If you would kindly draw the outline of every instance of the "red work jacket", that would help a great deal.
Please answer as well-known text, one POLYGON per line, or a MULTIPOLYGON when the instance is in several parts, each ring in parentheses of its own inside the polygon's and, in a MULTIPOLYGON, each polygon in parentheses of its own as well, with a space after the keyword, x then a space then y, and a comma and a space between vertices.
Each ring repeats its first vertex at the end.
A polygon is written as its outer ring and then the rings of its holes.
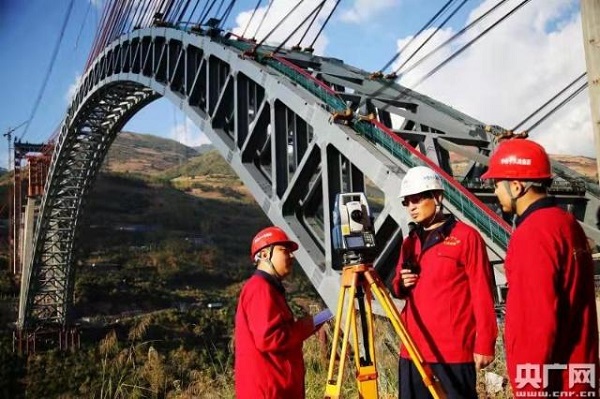
POLYGON ((280 283, 273 277, 261 271, 257 271, 245 284, 240 294, 235 321, 235 363, 234 370, 236 398, 260 399, 305 398, 304 384, 305 370, 302 349, 303 341, 313 333, 314 329, 311 318, 304 318, 296 321, 286 301, 284 290, 280 283))
MULTIPOLYGON (((495 342, 497 335, 497 327, 493 301, 491 269, 482 238, 476 230, 450 216, 442 226, 429 234, 424 245, 419 237, 422 232, 419 228, 412 230, 402 244, 396 275, 393 281, 393 288, 397 296, 406 299, 406 304, 401 314, 401 318, 426 362, 441 363, 462 363, 473 362, 473 354, 493 355, 495 350, 495 342), (400 271, 411 262, 419 264, 420 272, 417 284, 408 290, 401 286, 400 271)), ((406 348, 402 346, 400 355, 405 358, 410 358, 406 348)))
POLYGON ((591 388, 585 384, 577 384, 569 389, 569 376, 575 364, 588 364, 596 366, 595 375, 597 390, 598 374, 598 332, 594 284, 593 263, 587 239, 581 227, 572 215, 554 205, 553 198, 546 198, 533 203, 517 221, 517 228, 513 233, 508 246, 505 262, 508 289, 506 309, 505 340, 508 372, 515 395, 523 391, 542 391, 547 383, 547 391, 581 392, 591 388), (545 364, 560 370, 551 374, 549 379, 545 379, 543 369, 545 364))

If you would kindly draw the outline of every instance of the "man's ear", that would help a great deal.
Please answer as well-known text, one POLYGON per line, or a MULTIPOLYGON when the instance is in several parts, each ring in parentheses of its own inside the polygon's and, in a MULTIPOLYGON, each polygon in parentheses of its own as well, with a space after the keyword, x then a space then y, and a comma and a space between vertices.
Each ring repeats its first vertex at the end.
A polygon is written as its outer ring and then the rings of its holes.
POLYGON ((257 261, 260 260, 268 259, 268 254, 267 249, 262 249, 262 250, 258 252, 257 257, 257 261))
POLYGON ((516 180, 512 180, 514 181, 510 181, 510 185, 512 189, 513 187, 515 192, 513 196, 517 197, 523 193, 524 187, 523 182, 516 180))

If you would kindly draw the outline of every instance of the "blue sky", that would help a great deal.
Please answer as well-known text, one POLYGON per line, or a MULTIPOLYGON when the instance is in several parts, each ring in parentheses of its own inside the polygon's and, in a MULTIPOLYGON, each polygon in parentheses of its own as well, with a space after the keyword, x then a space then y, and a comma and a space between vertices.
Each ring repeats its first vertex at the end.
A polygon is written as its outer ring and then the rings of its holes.
MULTIPOLYGON (((521 12, 437 74, 416 89, 484 121, 511 127, 585 69, 578 4, 579 0, 532 0, 521 12)), ((28 124, 15 132, 26 141, 37 142, 46 141, 59 125, 69 104, 69 96, 83 70, 101 12, 101 0, 74 0, 55 63, 34 114, 35 106, 49 68, 70 0, 0 0, 0 74, 4 97, 0 111, 0 132, 4 133, 33 116, 28 124)), ((315 47, 319 53, 339 58, 352 65, 368 70, 379 70, 417 30, 444 4, 446 0, 344 0, 315 47)), ((551 152, 594 156, 586 91, 555 117, 549 119, 533 137, 548 147, 551 152), (569 134, 569 140, 562 139, 563 133, 569 134)), ((206 138, 167 100, 159 100, 136 115, 124 129, 174 138, 191 146, 206 142, 206 138)), ((450 36, 479 14, 493 5, 499 0, 471 0, 444 30, 430 43, 430 47, 450 36)), ((239 30, 245 27, 256 0, 239 0, 225 27, 239 30)), ((293 0, 275 0, 264 28, 257 36, 265 33, 283 13, 295 4, 293 0)), ((400 80, 409 87, 447 54, 439 56, 400 80)), ((7 145, 5 140, 0 145, 0 166, 6 166, 7 145)), ((309 13, 318 0, 306 0, 299 12, 309 13)), ((273 36, 274 40, 288 35, 282 31, 273 36)), ((508 10, 519 1, 511 0, 504 9, 508 10)), ((254 19, 255 23, 266 8, 266 3, 254 19)), ((326 6, 333 7, 334 0, 328 0, 326 6)), ((253 32, 255 27, 251 24, 248 31, 253 32)))

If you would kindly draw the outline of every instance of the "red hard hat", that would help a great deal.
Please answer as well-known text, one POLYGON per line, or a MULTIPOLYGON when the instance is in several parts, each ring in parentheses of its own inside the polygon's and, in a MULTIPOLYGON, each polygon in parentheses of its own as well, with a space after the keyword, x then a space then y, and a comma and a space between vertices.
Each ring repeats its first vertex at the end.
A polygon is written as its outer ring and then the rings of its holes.
POLYGON ((298 244, 290 239, 282 229, 273 226, 271 227, 267 227, 256 234, 252 241, 251 248, 251 258, 254 259, 256 254, 261 250, 272 245, 282 245, 288 247, 292 252, 298 250, 298 244))
POLYGON ((480 178, 484 179, 517 180, 543 180, 552 178, 550 162, 548 155, 542 146, 530 140, 522 139, 511 139, 500 144, 494 153, 490 157, 488 169, 480 178))

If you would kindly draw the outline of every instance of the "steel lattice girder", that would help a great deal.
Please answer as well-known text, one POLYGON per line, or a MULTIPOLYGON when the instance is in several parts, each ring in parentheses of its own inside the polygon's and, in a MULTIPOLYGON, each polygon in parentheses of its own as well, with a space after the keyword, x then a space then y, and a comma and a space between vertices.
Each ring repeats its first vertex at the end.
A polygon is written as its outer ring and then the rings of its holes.
MULTIPOLYGON (((290 53, 285 56, 301 73, 292 68, 288 75, 299 74, 299 79, 290 81, 272 61, 266 64, 247 58, 232 45, 244 45, 167 28, 138 29, 114 42, 100 54, 83 78, 58 136, 35 234, 32 259, 23 272, 18 324, 21 328, 39 324, 65 324, 70 321, 74 272, 72 254, 82 204, 112 142, 123 125, 143 106, 162 95, 171 100, 204 132, 249 189, 267 216, 302 244, 296 258, 329 307, 335 306, 339 289, 339 274, 334 270, 337 260, 331 245, 331 215, 335 195, 340 192, 365 191, 375 208, 377 240, 381 253, 374 265, 383 273, 394 265, 400 239, 409 219, 396 197, 400 182, 409 165, 401 162, 384 147, 364 137, 348 126, 332 122, 330 104, 311 88, 310 74, 321 79, 352 107, 374 113, 398 135, 417 147, 447 172, 451 173, 448 151, 437 143, 441 137, 458 145, 476 146, 484 158, 491 147, 490 136, 483 131, 481 123, 429 98, 387 83, 382 84, 368 79, 368 74, 338 61, 302 53, 290 53), (393 120, 401 119, 401 125, 395 129, 393 120)), ((488 251, 493 262, 503 259, 504 249, 493 239, 487 238, 488 251)), ((449 203, 448 210, 469 222, 459 208, 449 203)), ((476 177, 481 167, 472 161, 467 172, 476 177)))

